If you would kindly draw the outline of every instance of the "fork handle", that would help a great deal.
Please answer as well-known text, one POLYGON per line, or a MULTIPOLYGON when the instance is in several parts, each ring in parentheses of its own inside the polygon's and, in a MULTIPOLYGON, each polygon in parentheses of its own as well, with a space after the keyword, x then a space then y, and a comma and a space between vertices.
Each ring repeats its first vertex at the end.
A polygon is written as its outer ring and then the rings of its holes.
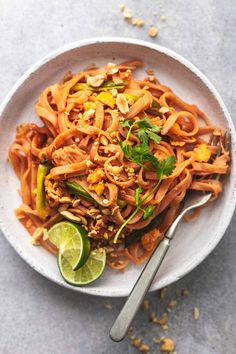
POLYGON ((116 319, 110 331, 110 336, 112 340, 117 342, 122 340, 126 335, 131 324, 154 278, 157 272, 160 267, 165 256, 169 248, 170 243, 169 239, 165 237, 158 246, 153 253, 149 260, 135 284, 127 300, 120 313, 116 319))

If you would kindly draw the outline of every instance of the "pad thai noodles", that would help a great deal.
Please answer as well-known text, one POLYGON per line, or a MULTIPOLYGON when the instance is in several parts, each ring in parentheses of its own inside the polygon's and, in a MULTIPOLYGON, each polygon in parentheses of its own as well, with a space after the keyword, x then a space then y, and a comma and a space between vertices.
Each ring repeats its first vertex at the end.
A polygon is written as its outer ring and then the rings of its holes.
MULTIPOLYGON (((212 178, 212 174, 227 174, 229 169, 229 154, 222 146, 220 156, 218 147, 211 144, 212 137, 217 136, 220 142, 224 132, 220 128, 213 125, 205 114, 196 105, 186 103, 171 90, 152 75, 140 80, 133 77, 134 70, 143 65, 138 59, 120 64, 109 63, 103 67, 91 67, 77 74, 67 73, 62 81, 49 86, 41 93, 35 106, 35 111, 42 124, 28 123, 18 125, 15 139, 9 150, 9 159, 20 182, 20 194, 23 202, 16 210, 16 216, 32 237, 33 244, 42 246, 50 252, 57 254, 58 250, 48 237, 48 230, 57 223, 65 219, 82 226, 89 237, 92 250, 102 248, 106 251, 107 264, 112 268, 121 270, 127 267, 129 263, 139 264, 147 260, 177 215, 188 190, 207 191, 212 192, 212 199, 217 198, 222 191, 222 182, 212 178), (154 227, 149 227, 154 219, 156 223, 154 227), (143 236, 143 228, 146 232, 143 236)), ((198 216, 199 209, 187 218, 192 219, 198 216)))

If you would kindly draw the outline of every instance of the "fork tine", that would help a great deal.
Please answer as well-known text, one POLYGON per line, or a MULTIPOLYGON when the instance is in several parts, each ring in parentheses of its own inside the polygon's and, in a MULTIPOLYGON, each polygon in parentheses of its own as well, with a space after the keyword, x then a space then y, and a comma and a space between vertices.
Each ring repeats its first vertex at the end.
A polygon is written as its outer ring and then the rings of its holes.
POLYGON ((231 136, 229 132, 227 130, 224 135, 222 143, 225 151, 230 152, 231 138, 231 136))

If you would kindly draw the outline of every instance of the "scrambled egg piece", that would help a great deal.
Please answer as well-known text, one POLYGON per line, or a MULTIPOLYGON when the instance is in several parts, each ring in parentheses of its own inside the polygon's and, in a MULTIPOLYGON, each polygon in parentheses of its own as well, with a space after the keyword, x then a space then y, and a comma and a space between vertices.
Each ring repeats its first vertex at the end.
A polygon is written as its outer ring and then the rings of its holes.
POLYGON ((99 182, 105 177, 105 173, 104 172, 101 168, 97 168, 97 169, 93 171, 89 174, 87 178, 87 182, 90 184, 95 184, 99 182))
POLYGON ((100 168, 97 168, 89 174, 87 178, 87 182, 89 183, 89 188, 92 192, 93 190, 99 197, 104 192, 105 186, 103 180, 105 176, 105 175, 104 171, 100 168))
POLYGON ((90 190, 95 191, 95 193, 99 196, 101 196, 104 191, 105 187, 105 186, 103 182, 98 182, 100 183, 90 185, 89 188, 90 190))
POLYGON ((87 111, 91 109, 94 109, 95 111, 96 107, 96 102, 92 102, 88 101, 89 102, 85 102, 83 105, 85 110, 87 111))
POLYGON ((109 92, 102 92, 97 96, 97 100, 101 101, 103 103, 113 109, 115 105, 116 101, 116 100, 113 95, 109 92))
POLYGON ((195 161, 202 162, 208 162, 211 156, 211 151, 208 149, 206 144, 200 144, 193 150, 194 154, 195 161))

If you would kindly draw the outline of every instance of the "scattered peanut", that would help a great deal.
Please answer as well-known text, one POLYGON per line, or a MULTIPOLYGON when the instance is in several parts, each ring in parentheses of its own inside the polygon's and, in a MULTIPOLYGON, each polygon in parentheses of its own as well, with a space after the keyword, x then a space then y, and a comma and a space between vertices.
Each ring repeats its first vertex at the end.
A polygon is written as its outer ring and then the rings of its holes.
POLYGON ((160 113, 164 114, 169 112, 171 110, 167 107, 164 107, 164 106, 160 108, 159 111, 160 113))
POLYGON ((141 339, 136 337, 135 338, 132 342, 132 345, 137 348, 141 345, 141 339))
POLYGON ((193 316, 194 314, 194 320, 198 320, 200 315, 200 312, 198 307, 194 307, 193 316))
POLYGON ((142 343, 144 344, 141 344, 139 348, 138 348, 140 352, 147 353, 149 351, 150 347, 146 344, 142 343))
POLYGON ((37 228, 36 228, 32 236, 31 243, 34 245, 38 245, 40 244, 39 241, 43 236, 44 229, 43 227, 39 227, 37 228))
POLYGON ((188 296, 189 294, 189 290, 185 288, 183 289, 181 289, 181 295, 184 296, 188 296))
POLYGON ((159 292, 159 297, 162 299, 165 297, 167 290, 166 286, 165 288, 160 289, 159 292))
POLYGON ((139 27, 143 27, 145 22, 144 21, 143 19, 137 18, 133 18, 131 22, 132 24, 133 25, 139 27))
POLYGON ((123 13, 124 18, 127 19, 127 20, 132 18, 132 13, 130 9, 128 8, 124 8, 123 13))
POLYGON ((173 340, 169 338, 164 338, 163 337, 162 342, 163 343, 161 347, 162 352, 170 352, 174 350, 175 346, 175 344, 173 340))
POLYGON ((60 214, 66 218, 67 219, 71 221, 76 223, 80 223, 81 222, 81 218, 76 216, 72 213, 68 211, 64 210, 66 211, 60 211, 60 214))
POLYGON ((109 303, 105 303, 104 306, 106 309, 111 310, 112 309, 112 305, 109 303))
POLYGON ((160 344, 161 342, 161 340, 159 338, 153 337, 152 340, 155 344, 160 344))
POLYGON ((100 74, 93 76, 89 76, 87 79, 87 84, 93 87, 97 87, 101 86, 104 81, 105 77, 103 76, 105 75, 100 74))
POLYGON ((154 70, 150 68, 147 68, 146 71, 147 74, 150 75, 154 75, 154 70))
POLYGON ((177 304, 177 300, 174 299, 170 301, 168 305, 168 308, 173 309, 177 304))
POLYGON ((126 97, 122 94, 118 94, 116 98, 116 104, 118 108, 122 114, 125 114, 129 112, 129 108, 128 103, 126 97))
POLYGON ((167 19, 168 18, 164 15, 161 15, 160 18, 161 21, 165 22, 167 19))
POLYGON ((142 309, 145 311, 147 311, 149 308, 149 304, 150 304, 149 300, 144 300, 142 305, 142 309))
POLYGON ((152 28, 151 26, 148 32, 148 35, 153 38, 157 36, 158 32, 158 29, 156 27, 152 26, 152 28))
POLYGON ((122 13, 125 9, 125 5, 124 4, 120 4, 120 10, 122 13))

